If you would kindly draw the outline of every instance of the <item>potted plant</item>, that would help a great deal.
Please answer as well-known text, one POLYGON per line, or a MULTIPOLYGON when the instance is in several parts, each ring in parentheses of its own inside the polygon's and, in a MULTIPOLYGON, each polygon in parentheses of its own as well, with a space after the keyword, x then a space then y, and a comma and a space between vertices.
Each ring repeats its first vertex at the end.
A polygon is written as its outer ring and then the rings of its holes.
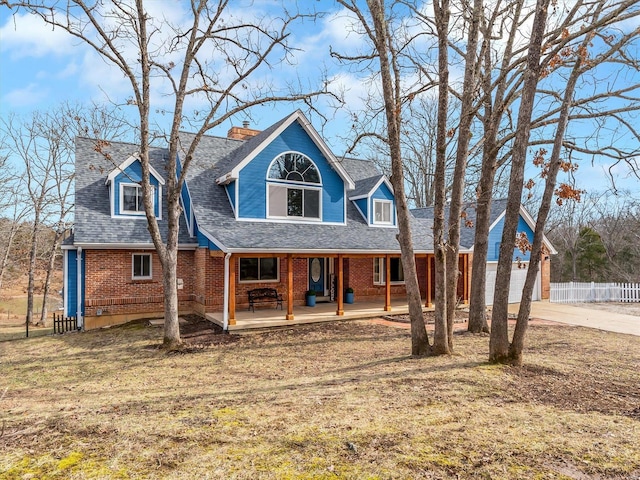
POLYGON ((308 290, 306 293, 306 306, 313 307, 315 306, 316 302, 316 292, 313 290, 308 290))
POLYGON ((350 304, 354 303, 354 292, 353 288, 349 287, 345 290, 345 297, 344 302, 350 304))

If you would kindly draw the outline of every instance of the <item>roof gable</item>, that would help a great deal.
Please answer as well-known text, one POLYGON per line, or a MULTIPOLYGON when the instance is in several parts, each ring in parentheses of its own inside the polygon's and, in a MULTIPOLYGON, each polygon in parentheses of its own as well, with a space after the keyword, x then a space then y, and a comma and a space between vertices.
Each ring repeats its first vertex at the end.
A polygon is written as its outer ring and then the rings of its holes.
MULTIPOLYGON (((104 184, 108 184, 111 182, 119 175, 125 173, 126 169, 134 163, 140 161, 139 153, 134 153, 136 154, 131 155, 123 162, 112 170, 107 177, 104 184)), ((162 185, 165 185, 165 182, 163 178, 156 170, 152 165, 149 165, 150 174, 162 185)))
POLYGON ((318 133, 299 109, 254 137, 248 140, 237 150, 231 155, 221 161, 218 165, 223 173, 216 178, 216 183, 223 185, 239 178, 240 171, 259 154, 276 138, 293 123, 297 121, 322 153, 332 167, 344 181, 348 190, 353 190, 355 185, 353 180, 331 151, 318 133))
POLYGON ((393 195, 393 187, 384 174, 378 174, 380 175, 357 181, 354 190, 349 198, 351 201, 371 196, 375 191, 379 189, 382 184, 385 184, 393 195))

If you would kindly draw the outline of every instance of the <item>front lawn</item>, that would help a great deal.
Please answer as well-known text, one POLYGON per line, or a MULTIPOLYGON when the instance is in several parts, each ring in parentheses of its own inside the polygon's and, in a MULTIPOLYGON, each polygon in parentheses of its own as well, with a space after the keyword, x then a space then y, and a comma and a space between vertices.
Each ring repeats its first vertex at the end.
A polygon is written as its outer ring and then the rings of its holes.
POLYGON ((553 478, 560 479, 639 478, 640 470, 640 338, 574 327, 531 325, 524 369, 487 365, 488 337, 456 335, 456 355, 439 358, 410 358, 408 330, 360 321, 333 323, 238 336, 218 336, 220 340, 206 346, 196 334, 191 340, 197 344, 181 353, 168 354, 158 348, 162 329, 137 324, 100 331, 0 343, 0 477, 11 479, 151 478, 156 479, 295 479, 484 478, 507 479, 553 478))

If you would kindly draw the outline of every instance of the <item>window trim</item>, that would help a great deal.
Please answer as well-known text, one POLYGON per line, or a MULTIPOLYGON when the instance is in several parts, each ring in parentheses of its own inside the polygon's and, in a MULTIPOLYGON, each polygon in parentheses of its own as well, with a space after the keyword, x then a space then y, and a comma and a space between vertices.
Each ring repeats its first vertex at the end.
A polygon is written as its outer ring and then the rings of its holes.
MULTIPOLYGON (((373 266, 373 285, 379 285, 384 286, 386 283, 385 279, 386 275, 386 257, 374 257, 373 266), (378 280, 376 280, 376 261, 379 266, 378 280)), ((405 279, 400 281, 390 281, 391 285, 405 285, 405 279)), ((397 258, 400 262, 400 268, 402 268, 401 257, 390 257, 390 259, 397 258)), ((404 278, 404 271, 403 276, 404 278)))
POLYGON ((373 199, 373 207, 372 224, 379 225, 394 225, 393 205, 393 201, 385 199, 373 199), (383 210, 382 212, 384 217, 384 205, 389 205, 389 221, 383 221, 385 220, 377 221, 376 218, 376 207, 379 205, 383 206, 383 210))
MULTIPOLYGON (((124 203, 124 191, 125 187, 134 187, 140 191, 140 195, 142 195, 142 187, 139 183, 125 182, 119 182, 119 210, 118 214, 121 216, 134 216, 138 217, 146 215, 143 203, 142 206, 142 210, 125 210, 124 203)), ((157 204, 158 194, 158 190, 155 185, 150 185, 153 191, 153 200, 154 214, 156 218, 161 219, 160 211, 157 204), (158 211, 158 215, 156 215, 156 210, 158 211)))
POLYGON ((131 272, 131 276, 132 280, 149 280, 153 278, 153 259, 151 253, 132 253, 131 272), (149 276, 135 276, 135 257, 149 257, 149 276))
POLYGON ((238 283, 241 284, 269 283, 280 283, 280 257, 263 257, 257 256, 255 257, 242 257, 238 259, 238 283), (241 271, 240 264, 243 259, 258 259, 258 279, 252 280, 243 280, 241 277, 241 271), (276 279, 268 279, 264 280, 260 278, 260 263, 261 259, 265 259, 268 258, 276 258, 276 279))
POLYGON ((318 166, 309 156, 301 152, 291 150, 289 151, 282 152, 273 158, 273 159, 269 164, 266 177, 267 181, 271 182, 290 183, 298 185, 307 185, 322 186, 322 175, 318 166), (273 165, 277 161, 288 154, 299 155, 306 158, 313 166, 317 173, 319 181, 317 183, 304 181, 290 180, 289 179, 273 178, 270 176, 270 172, 273 165))
POLYGON ((272 182, 271 181, 267 183, 266 201, 266 219, 290 220, 316 222, 321 222, 323 217, 323 205, 322 196, 323 190, 321 185, 305 183, 296 183, 272 182), (318 193, 318 217, 313 217, 286 215, 271 215, 270 189, 272 186, 286 189, 286 194, 285 196, 287 200, 285 207, 288 212, 288 193, 289 189, 299 190, 303 191, 302 195, 303 201, 302 211, 304 212, 304 190, 317 191, 318 193))

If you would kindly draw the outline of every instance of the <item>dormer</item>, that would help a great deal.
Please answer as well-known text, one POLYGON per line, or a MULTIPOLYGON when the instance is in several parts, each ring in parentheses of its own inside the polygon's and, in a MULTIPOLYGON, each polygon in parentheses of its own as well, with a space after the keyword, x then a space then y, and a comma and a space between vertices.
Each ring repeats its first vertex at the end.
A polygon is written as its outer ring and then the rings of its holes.
POLYGON ((230 156, 222 160, 217 173, 216 183, 225 189, 236 220, 302 223, 346 224, 347 191, 355 187, 353 180, 300 110, 298 110, 265 130, 255 134, 253 130, 243 145, 230 156))
MULTIPOLYGON (((141 184, 142 178, 142 167, 138 154, 134 154, 110 172, 105 183, 109 188, 111 212, 112 218, 145 218, 141 184)), ((150 166, 150 181, 153 191, 153 196, 155 215, 158 219, 162 218, 161 200, 162 196, 162 186, 166 183, 154 168, 150 166)))
POLYGON ((392 186, 387 178, 383 175, 378 175, 360 180, 356 184, 356 188, 349 198, 355 205, 369 226, 374 227, 396 227, 396 210, 395 199, 392 186))

